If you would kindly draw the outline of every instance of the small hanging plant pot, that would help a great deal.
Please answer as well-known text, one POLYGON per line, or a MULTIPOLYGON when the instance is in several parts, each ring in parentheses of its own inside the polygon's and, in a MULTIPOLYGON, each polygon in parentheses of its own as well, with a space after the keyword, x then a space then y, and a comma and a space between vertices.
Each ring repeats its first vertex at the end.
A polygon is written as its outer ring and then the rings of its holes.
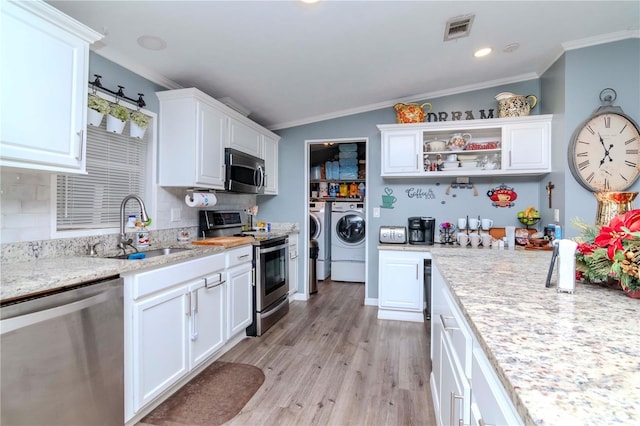
POLYGON ((129 120, 130 116, 129 110, 125 107, 121 105, 116 104, 112 105, 108 116, 107 117, 107 131, 119 134, 121 134, 127 121, 129 120))
POLYGON ((149 124, 149 117, 139 111, 136 111, 131 114, 130 123, 130 137, 141 139, 143 138, 147 128, 149 124))
POLYGON ((93 126, 98 127, 101 125, 104 115, 104 114, 90 108, 88 108, 87 117, 87 124, 93 126))
POLYGON ((87 124, 98 127, 101 125, 104 115, 110 111, 110 107, 109 102, 95 95, 89 95, 87 104, 88 108, 87 115, 87 124))

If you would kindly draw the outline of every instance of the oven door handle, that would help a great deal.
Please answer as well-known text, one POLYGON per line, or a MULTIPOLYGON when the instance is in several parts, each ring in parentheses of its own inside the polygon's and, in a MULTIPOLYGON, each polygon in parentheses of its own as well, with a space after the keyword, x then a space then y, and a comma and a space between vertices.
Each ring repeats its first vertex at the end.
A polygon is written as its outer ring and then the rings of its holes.
POLYGON ((273 252, 281 249, 284 248, 286 249, 288 246, 288 242, 285 242, 284 244, 273 247, 263 248, 258 248, 258 253, 261 254, 265 254, 273 252))

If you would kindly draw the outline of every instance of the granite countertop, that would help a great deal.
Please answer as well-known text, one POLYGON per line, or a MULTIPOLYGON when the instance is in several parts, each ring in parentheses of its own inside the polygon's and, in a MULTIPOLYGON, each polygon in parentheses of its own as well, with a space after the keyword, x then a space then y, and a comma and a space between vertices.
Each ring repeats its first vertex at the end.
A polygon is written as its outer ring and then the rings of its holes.
MULTIPOLYGON (((224 247, 216 246, 193 246, 189 245, 187 250, 166 255, 137 260, 122 260, 99 257, 81 256, 58 257, 28 261, 14 262, 3 262, 1 266, 2 273, 0 291, 0 301, 4 301, 67 287, 120 274, 120 275, 141 270, 160 267, 168 264, 213 254, 224 251, 224 247)), ((163 247, 149 247, 149 249, 165 248, 163 247)))
POLYGON ((555 271, 552 280, 552 288, 544 288, 551 252, 540 251, 455 248, 444 246, 418 247, 414 246, 381 244, 378 248, 395 250, 428 251, 452 291, 454 298, 525 423, 540 425, 583 425, 640 424, 640 412, 637 408, 637 397, 640 393, 640 300, 628 298, 622 291, 579 282, 573 294, 557 292, 555 271))

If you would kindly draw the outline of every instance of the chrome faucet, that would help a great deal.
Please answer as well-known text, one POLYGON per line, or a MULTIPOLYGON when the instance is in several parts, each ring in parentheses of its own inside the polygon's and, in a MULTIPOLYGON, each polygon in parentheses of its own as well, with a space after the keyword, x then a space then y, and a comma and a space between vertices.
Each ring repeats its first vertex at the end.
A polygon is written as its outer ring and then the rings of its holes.
POLYGON ((133 241, 131 239, 127 239, 125 233, 125 207, 127 202, 131 199, 135 199, 138 203, 141 209, 141 222, 146 223, 149 219, 143 200, 137 195, 132 194, 125 197, 122 202, 120 208, 120 236, 118 244, 118 248, 126 252, 126 246, 128 245, 136 249, 132 244, 133 241))

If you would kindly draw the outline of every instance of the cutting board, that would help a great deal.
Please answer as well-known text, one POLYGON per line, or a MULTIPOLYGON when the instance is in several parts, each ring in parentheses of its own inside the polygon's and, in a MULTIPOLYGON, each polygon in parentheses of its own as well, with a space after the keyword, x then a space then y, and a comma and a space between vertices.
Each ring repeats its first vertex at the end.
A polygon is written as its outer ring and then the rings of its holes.
MULTIPOLYGON (((490 228, 489 233, 494 239, 500 239, 506 236, 505 228, 503 227, 501 228, 490 228)), ((538 231, 535 229, 527 229, 530 235, 535 233, 538 231)), ((524 228, 516 228, 516 231, 520 229, 526 229, 524 228)))
POLYGON ((221 237, 215 237, 207 238, 199 240, 192 241, 192 244, 197 245, 207 245, 222 246, 226 248, 234 247, 247 244, 251 244, 254 242, 254 238, 251 236, 225 236, 221 237))

